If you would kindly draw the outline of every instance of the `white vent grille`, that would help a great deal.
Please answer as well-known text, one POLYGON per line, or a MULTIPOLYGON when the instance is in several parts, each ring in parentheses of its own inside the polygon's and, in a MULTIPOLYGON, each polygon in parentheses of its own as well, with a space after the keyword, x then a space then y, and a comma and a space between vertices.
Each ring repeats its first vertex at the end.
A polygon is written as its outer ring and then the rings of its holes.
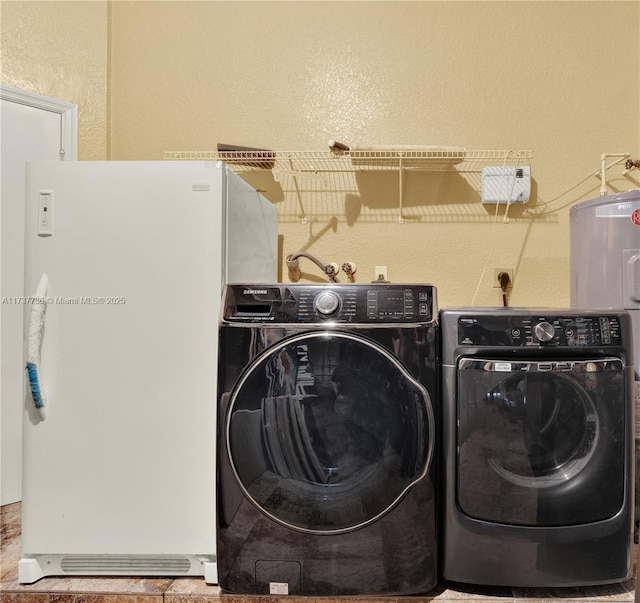
POLYGON ((97 574, 114 574, 167 575, 183 575, 188 573, 191 568, 191 563, 188 558, 179 556, 169 557, 165 556, 91 555, 89 556, 64 556, 61 561, 61 568, 65 573, 86 575, 97 574))

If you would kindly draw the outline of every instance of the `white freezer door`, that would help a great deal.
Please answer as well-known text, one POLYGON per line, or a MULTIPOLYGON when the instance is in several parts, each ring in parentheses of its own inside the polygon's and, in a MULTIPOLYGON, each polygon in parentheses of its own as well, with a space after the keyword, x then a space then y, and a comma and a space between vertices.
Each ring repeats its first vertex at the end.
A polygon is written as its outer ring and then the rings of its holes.
POLYGON ((215 554, 215 453, 217 326, 221 292, 222 202, 222 168, 213 164, 178 162, 82 162, 65 164, 28 164, 25 284, 34 292, 42 273, 48 273, 49 287, 41 365, 41 380, 48 397, 48 418, 40 423, 29 394, 25 395, 22 554, 215 554), (42 190, 53 196, 52 236, 38 236, 38 196, 42 190))
POLYGON ((277 244, 278 237, 277 208, 263 197, 245 181, 230 169, 226 167, 226 260, 223 264, 226 270, 223 278, 226 283, 252 283, 277 282, 278 255, 277 244))

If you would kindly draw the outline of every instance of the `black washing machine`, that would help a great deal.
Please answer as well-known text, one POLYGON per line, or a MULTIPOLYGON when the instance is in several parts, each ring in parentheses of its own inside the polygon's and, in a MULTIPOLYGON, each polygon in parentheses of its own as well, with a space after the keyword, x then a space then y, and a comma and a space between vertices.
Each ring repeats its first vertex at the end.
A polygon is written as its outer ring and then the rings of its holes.
POLYGON ((220 330, 217 514, 218 575, 221 588, 231 593, 310 595, 403 594, 426 592, 435 586, 437 578, 435 403, 438 399, 438 344, 435 288, 431 285, 279 285, 229 285, 224 292, 220 330))
POLYGON ((633 515, 633 416, 632 395, 633 371, 631 321, 627 312, 501 308, 458 308, 441 310, 443 393, 443 458, 444 476, 442 552, 443 578, 466 583, 520 587, 548 587, 604 584, 625 581, 632 573, 633 515))

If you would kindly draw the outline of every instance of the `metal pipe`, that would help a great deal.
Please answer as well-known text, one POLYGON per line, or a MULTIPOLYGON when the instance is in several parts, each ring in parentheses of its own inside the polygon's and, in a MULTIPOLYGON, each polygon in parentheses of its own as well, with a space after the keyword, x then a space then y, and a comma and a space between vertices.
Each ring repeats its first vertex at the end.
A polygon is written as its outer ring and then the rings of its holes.
POLYGON ((622 175, 625 175, 634 169, 640 169, 640 160, 634 160, 628 159, 625 163, 625 169, 622 173, 622 175))
POLYGON ((326 274, 331 282, 338 282, 336 276, 335 276, 338 271, 338 265, 334 263, 324 264, 316 257, 306 252, 299 252, 287 255, 285 258, 285 262, 288 268, 289 277, 293 282, 297 282, 301 277, 299 266, 298 258, 304 257, 310 260, 320 268, 324 274, 326 274))
POLYGON ((355 262, 348 261, 342 264, 342 269, 346 274, 349 282, 354 284, 355 280, 355 273, 357 269, 355 262))

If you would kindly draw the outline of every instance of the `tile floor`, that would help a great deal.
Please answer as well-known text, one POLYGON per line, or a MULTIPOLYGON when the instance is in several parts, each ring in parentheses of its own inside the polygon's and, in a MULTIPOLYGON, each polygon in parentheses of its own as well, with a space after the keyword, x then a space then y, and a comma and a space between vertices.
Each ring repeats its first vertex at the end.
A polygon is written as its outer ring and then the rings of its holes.
MULTIPOLYGON (((313 603, 314 598, 308 597, 242 596, 223 594, 218 587, 205 584, 202 578, 150 578, 98 577, 94 578, 74 577, 46 577, 31 585, 22 585, 18 583, 17 565, 20 558, 20 502, 0 507, 1 548, 0 553, 0 603, 278 603, 279 599, 286 599, 287 603, 313 603)), ((625 583, 600 587, 557 589, 525 589, 470 587, 448 584, 442 584, 432 591, 420 596, 390 597, 344 597, 344 599, 357 599, 358 603, 366 603, 370 601, 377 603, 427 603, 433 601, 444 603, 541 603, 545 601, 560 600, 564 603, 620 603, 634 601, 635 578, 625 583)), ((317 599, 323 603, 336 603, 335 599, 317 599)))

